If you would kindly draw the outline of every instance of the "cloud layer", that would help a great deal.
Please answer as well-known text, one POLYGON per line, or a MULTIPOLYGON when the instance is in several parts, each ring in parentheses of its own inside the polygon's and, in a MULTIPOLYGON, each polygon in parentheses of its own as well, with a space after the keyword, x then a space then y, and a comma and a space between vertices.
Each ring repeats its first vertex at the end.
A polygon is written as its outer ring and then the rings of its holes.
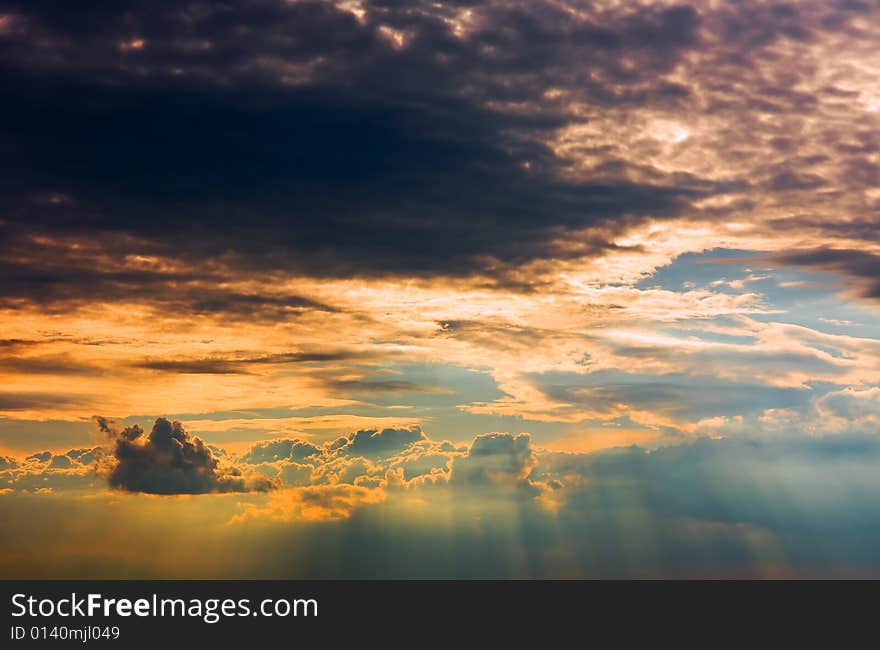
MULTIPOLYGON (((875 506, 880 489, 875 468, 880 456, 880 439, 876 435, 846 434, 816 438, 788 437, 765 441, 708 438, 655 451, 626 447, 591 453, 563 453, 536 448, 527 436, 498 433, 477 436, 466 449, 422 439, 369 459, 340 452, 357 434, 345 438, 346 444, 320 447, 284 440, 255 446, 247 466, 280 472, 307 462, 311 477, 270 492, 200 499, 138 500, 112 510, 131 539, 125 547, 128 570, 141 577, 245 576, 304 577, 679 577, 864 576, 880 574, 880 525, 875 506), (153 537, 171 533, 187 547, 159 561, 153 537), (228 550, 244 546, 273 552, 244 554, 228 550), (418 459, 444 457, 418 465, 418 459)), ((109 515, 98 485, 60 488, 62 476, 73 476, 76 470, 52 468, 52 455, 25 461, 28 467, 2 471, 0 481, 16 476, 14 488, 0 488, 0 512, 19 525, 3 528, 4 549, 47 548, 40 568, 27 564, 14 568, 0 560, 3 575, 75 575, 83 553, 90 558, 90 571, 118 576, 118 567, 87 544, 77 518, 87 515, 98 523, 109 515), (21 508, 52 515, 53 531, 66 530, 77 562, 71 563, 66 550, 48 546, 49 536, 21 508)), ((115 536, 120 528, 108 519, 99 525, 115 536)), ((194 481, 175 477, 176 485, 191 489, 194 481)), ((159 422, 158 431, 174 426, 159 422)))

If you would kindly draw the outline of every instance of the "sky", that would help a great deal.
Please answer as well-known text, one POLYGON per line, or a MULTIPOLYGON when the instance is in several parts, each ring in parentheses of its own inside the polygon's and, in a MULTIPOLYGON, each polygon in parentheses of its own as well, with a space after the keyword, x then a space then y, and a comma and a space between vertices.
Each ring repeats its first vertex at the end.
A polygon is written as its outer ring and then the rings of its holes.
POLYGON ((83 3, 0 0, 0 518, 0 577, 299 578, 880 577, 880 153, 880 4, 863 0, 696 2, 393 0, 83 3))

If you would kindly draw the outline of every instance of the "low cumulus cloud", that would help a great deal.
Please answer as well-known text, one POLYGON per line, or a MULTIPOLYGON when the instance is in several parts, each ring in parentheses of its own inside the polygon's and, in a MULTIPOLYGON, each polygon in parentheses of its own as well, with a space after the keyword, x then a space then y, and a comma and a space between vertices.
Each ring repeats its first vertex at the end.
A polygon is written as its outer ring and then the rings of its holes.
POLYGON ((282 439, 270 441, 263 441, 256 444, 245 454, 240 458, 241 462, 250 464, 267 463, 282 460, 302 461, 321 452, 321 448, 310 443, 295 439, 282 439))
POLYGON ((112 439, 112 455, 116 462, 106 475, 110 486, 121 490, 157 494, 197 494, 223 492, 265 491, 273 488, 273 482, 261 476, 245 474, 236 466, 223 463, 199 437, 190 437, 180 422, 158 417, 148 435, 137 425, 117 430, 107 420, 99 418, 96 425, 112 439))
MULTIPOLYGON (((696 437, 694 442, 651 450, 633 446, 588 453, 557 452, 536 447, 528 433, 495 432, 478 435, 467 445, 430 439, 419 427, 365 429, 322 443, 295 438, 260 441, 241 454, 230 454, 188 434, 181 423, 158 418, 149 434, 137 425, 121 428, 106 419, 96 418, 97 425, 111 440, 111 448, 72 449, 66 453, 38 452, 23 459, 0 457, 2 488, 29 489, 94 485, 96 477, 104 477, 111 487, 125 491, 158 494, 195 494, 299 489, 344 486, 369 489, 414 491, 430 487, 448 488, 465 500, 471 495, 509 494, 544 501, 575 503, 604 482, 643 489, 645 502, 667 509, 686 510, 692 506, 704 516, 744 512, 762 499, 768 504, 793 494, 814 494, 816 503, 824 503, 819 484, 809 477, 824 476, 840 485, 860 480, 863 491, 874 488, 865 462, 880 455, 880 438, 872 428, 859 432, 853 423, 831 435, 809 437, 791 434, 793 412, 769 412, 760 418, 733 422, 724 418, 703 424, 700 433, 716 437, 696 437), (743 430, 753 426, 754 436, 743 430)), ((875 418, 876 389, 831 393, 816 405, 836 417, 844 413, 862 418, 851 422, 866 422, 875 418)))
POLYGON ((851 420, 869 420, 876 424, 880 419, 880 388, 876 387, 861 389, 851 387, 837 391, 829 392, 816 402, 820 413, 851 420))
POLYGON ((345 484, 376 485, 385 484, 385 474, 391 470, 404 481, 434 473, 441 475, 444 480, 451 458, 460 452, 451 442, 432 442, 418 426, 380 429, 363 429, 320 445, 296 439, 282 439, 260 442, 238 458, 239 462, 288 486, 345 484))
POLYGON ((446 441, 431 441, 419 427, 363 429, 322 444, 296 439, 278 439, 258 442, 241 455, 235 455, 189 434, 180 422, 158 417, 149 433, 138 425, 123 427, 105 417, 94 417, 93 422, 98 434, 108 442, 106 446, 72 449, 65 454, 54 454, 49 451, 33 453, 20 462, 12 457, 0 457, 0 471, 6 479, 5 487, 28 490, 35 481, 60 483, 73 476, 88 477, 92 486, 95 477, 104 477, 110 487, 126 491, 156 494, 199 494, 225 492, 261 492, 280 487, 300 487, 330 485, 356 485, 364 487, 385 487, 391 482, 402 487, 408 482, 446 482, 452 459, 464 453, 464 449, 446 441))
POLYGON ((328 443, 322 449, 296 461, 289 451, 305 445, 299 440, 279 440, 260 443, 240 458, 258 463, 263 471, 275 467, 275 478, 291 489, 280 492, 264 505, 247 504, 233 521, 261 519, 289 521, 294 518, 329 520, 349 518, 361 507, 381 503, 390 493, 431 488, 456 488, 456 494, 471 491, 475 494, 501 491, 519 497, 537 497, 548 484, 528 480, 537 460, 529 434, 491 433, 477 436, 469 447, 458 447, 447 441, 438 442, 430 440, 419 427, 361 430, 328 443), (271 465, 266 462, 268 457, 276 459, 271 465))
POLYGON ((27 456, 21 460, 6 456, 0 456, 0 492, 40 493, 66 492, 93 489, 102 483, 99 473, 100 462, 104 455, 104 451, 98 447, 87 449, 73 449, 63 454, 55 454, 50 451, 38 452, 27 456))
POLYGON ((370 457, 379 457, 386 456, 394 452, 401 451, 418 441, 426 439, 424 433, 417 427, 400 429, 388 428, 381 430, 360 430, 347 438, 338 448, 344 453, 348 455, 370 457))
MULTIPOLYGON (((832 506, 836 499, 850 504, 844 510, 866 507, 872 493, 880 496, 880 484, 874 476, 872 464, 880 455, 880 437, 870 434, 843 434, 812 438, 786 436, 763 439, 737 437, 726 439, 696 438, 694 442, 653 450, 632 446, 587 453, 556 452, 535 447, 529 434, 489 433, 476 436, 467 448, 430 440, 420 430, 403 450, 393 449, 383 456, 370 449, 371 457, 353 454, 350 441, 388 436, 399 441, 400 429, 362 431, 320 447, 311 444, 309 457, 294 460, 289 452, 272 464, 273 478, 290 488, 328 486, 417 490, 430 486, 447 486, 464 503, 475 498, 504 494, 533 497, 536 507, 546 507, 549 494, 555 507, 575 510, 602 497, 620 501, 620 508, 645 507, 655 516, 688 517, 733 523, 742 522, 768 527, 803 525, 803 509, 814 512, 821 524, 823 517, 841 519, 832 506)), ((293 449, 304 442, 281 440, 258 444, 254 449, 293 449)), ((253 450, 241 457, 254 459, 253 450)), ((418 430, 409 429, 412 438, 418 430)))
POLYGON ((529 434, 523 433, 513 436, 508 433, 490 433, 477 436, 466 454, 456 459, 451 472, 451 480, 454 484, 465 485, 495 485, 500 484, 519 485, 527 483, 529 474, 537 462, 529 434))
POLYGON ((445 482, 404 481, 390 468, 375 479, 277 490, 266 503, 242 505, 232 522, 292 533, 295 522, 310 522, 304 537, 315 548, 333 547, 344 557, 369 547, 370 563, 331 560, 316 552, 288 570, 309 577, 351 576, 446 577, 805 576, 847 575, 852 572, 880 571, 880 519, 876 509, 880 480, 875 470, 880 454, 880 437, 868 434, 762 440, 699 438, 690 443, 651 451, 633 446, 588 453, 568 453, 535 448, 527 435, 499 433, 477 436, 466 451, 455 451, 445 482), (406 547, 413 555, 403 565, 393 557, 398 539, 415 540, 406 547), (332 528, 321 526, 327 520, 336 522, 332 528))
MULTIPOLYGON (((224 511, 224 535, 257 534, 280 540, 303 539, 307 555, 299 564, 244 558, 251 576, 273 571, 275 576, 354 577, 373 575, 417 577, 523 577, 787 575, 845 575, 848 570, 880 570, 880 518, 875 507, 880 494, 880 436, 866 433, 805 437, 697 439, 689 443, 652 450, 631 446, 586 453, 559 452, 536 447, 528 434, 492 433, 479 435, 467 446, 435 441, 414 429, 367 430, 321 444, 291 438, 261 442, 234 460, 240 470, 222 470, 220 459, 175 424, 160 418, 149 435, 134 426, 115 432, 115 442, 128 452, 137 445, 136 460, 110 474, 111 483, 128 490, 196 493, 246 490, 245 476, 262 475, 266 483, 281 487, 258 499, 246 499, 224 511), (385 456, 368 446, 370 457, 352 454, 351 441, 390 436, 385 456), (415 556, 400 565, 394 556, 400 539, 414 540, 406 549, 415 556), (370 563, 338 559, 362 557, 369 548, 370 563), (332 558, 319 549, 336 548, 332 558)), ((11 474, 28 471, 28 493, 49 492, 59 477, 96 476, 77 461, 96 452, 77 449, 62 455, 41 452, 0 473, 0 491, 6 492, 11 474), (51 467, 62 456, 73 464, 67 469, 51 467)), ((107 462, 122 462, 115 452, 107 462)))
POLYGON ((296 439, 282 439, 258 443, 237 460, 287 487, 298 487, 328 485, 352 485, 361 487, 414 489, 431 485, 447 485, 462 489, 522 489, 524 494, 536 496, 556 483, 530 480, 530 476, 537 463, 537 456, 529 434, 489 433, 476 436, 470 445, 456 445, 448 441, 432 441, 419 427, 360 430, 319 446, 296 439))

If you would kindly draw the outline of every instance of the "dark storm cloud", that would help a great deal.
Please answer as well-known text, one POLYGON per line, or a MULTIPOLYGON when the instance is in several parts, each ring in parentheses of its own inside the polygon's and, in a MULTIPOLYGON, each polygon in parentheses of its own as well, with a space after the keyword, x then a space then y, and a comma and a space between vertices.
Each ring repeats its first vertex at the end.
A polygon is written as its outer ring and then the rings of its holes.
POLYGON ((69 296, 70 288, 88 289, 95 298, 105 300, 118 300, 128 295, 135 299, 138 294, 158 291, 171 286, 171 283, 185 283, 198 281, 198 276, 177 273, 160 274, 155 272, 118 269, 101 270, 94 268, 95 261, 81 255, 73 256, 59 255, 58 251, 47 251, 31 244, 28 251, 32 255, 24 257, 25 247, 17 240, 3 243, 14 248, 18 257, 14 260, 0 259, 0 270, 5 280, 0 295, 5 305, 14 305, 16 300, 31 297, 45 305, 67 301, 80 296, 69 296), (47 259, 40 259, 41 255, 48 253, 52 255, 47 259))
MULTIPOLYGON (((144 248, 198 260, 233 251, 244 268, 288 268, 329 275, 386 273, 465 274, 486 268, 489 257, 514 264, 548 254, 551 239, 562 231, 604 223, 608 234, 640 215, 679 215, 691 200, 719 190, 715 183, 659 177, 648 184, 621 178, 592 182, 567 181, 559 174, 568 165, 541 142, 568 118, 542 95, 555 86, 571 88, 597 104, 610 106, 637 103, 675 104, 688 90, 662 78, 697 40, 698 15, 687 6, 598 14, 579 21, 553 5, 485 6, 471 34, 458 38, 450 25, 456 6, 367 4, 363 22, 330 4, 253 1, 230 5, 127 2, 75 10, 55 2, 3 2, 0 11, 14 17, 15 28, 2 38, 2 139, 11 161, 0 184, 10 206, 6 217, 18 233, 125 233, 136 236, 144 248), (383 30, 391 28, 405 35, 405 43, 396 47, 383 30), (635 66, 620 64, 623 52, 635 66)), ((19 278, 25 292, 55 285, 55 277, 19 278)), ((86 277, 68 277, 59 286, 86 285, 86 277)), ((109 278, 111 286, 125 285, 127 278, 109 278)))
POLYGON ((108 481, 112 487, 128 491, 158 494, 199 494, 217 492, 265 491, 273 487, 272 482, 261 477, 246 476, 235 466, 222 466, 210 449, 197 437, 193 438, 185 431, 180 423, 161 418, 156 420, 151 431, 148 435, 137 425, 116 431, 111 423, 102 418, 95 418, 99 430, 112 437, 114 444, 113 453, 116 463, 108 473, 108 481))
MULTIPOLYGON (((8 18, 0 42, 0 141, 7 152, 0 187, 5 203, 0 249, 21 248, 36 235, 121 238, 114 251, 154 254, 196 264, 225 255, 230 266, 249 271, 287 269, 315 275, 448 274, 490 273, 510 288, 527 288, 530 281, 504 275, 510 264, 575 254, 553 243, 575 230, 593 226, 597 232, 576 254, 601 253, 622 230, 645 215, 725 216, 734 211, 752 212, 770 195, 807 207, 818 192, 835 209, 819 211, 820 226, 834 228, 835 214, 858 212, 847 200, 878 181, 875 129, 858 119, 826 119, 858 104, 859 91, 815 75, 818 53, 798 51, 846 35, 851 43, 868 42, 871 5, 845 2, 786 4, 752 2, 713 6, 583 6, 544 2, 408 3, 363 2, 359 15, 330 3, 251 0, 230 5, 133 0, 73 9, 64 2, 3 0, 0 12, 8 18), (691 133, 708 154, 717 154, 723 170, 710 180, 648 161, 659 153, 640 123, 657 115, 690 123, 718 119, 709 133, 691 133), (568 154, 546 145, 560 126, 636 125, 615 144, 584 139, 568 154), (733 192, 725 208, 694 207, 693 200, 733 192), (590 174, 569 174, 583 154, 599 159, 590 174), (815 118, 819 130, 802 128, 804 118, 815 118)), ((161 273, 63 273, 70 261, 51 269, 31 262, 20 269, 10 260, 8 295, 48 302, 85 295, 111 300, 141 285, 151 297, 166 293, 161 273)), ((194 311, 247 314, 248 298, 189 296, 182 304, 194 311)), ((253 312, 272 318, 291 306, 259 301, 253 312)))

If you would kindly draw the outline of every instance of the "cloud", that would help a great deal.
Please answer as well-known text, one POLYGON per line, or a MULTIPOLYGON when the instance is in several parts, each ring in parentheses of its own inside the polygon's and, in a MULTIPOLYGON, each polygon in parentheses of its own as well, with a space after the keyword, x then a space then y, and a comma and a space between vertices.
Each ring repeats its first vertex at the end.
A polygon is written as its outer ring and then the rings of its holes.
MULTIPOLYGON (((865 301, 877 298, 880 121, 878 5, 860 2, 641 3, 492 0, 484 3, 244 0, 233 4, 131 0, 74 8, 54 0, 1 0, 0 134, 10 164, 0 179, 4 210, 0 225, 0 370, 3 449, 22 450, 36 432, 41 450, 84 445, 82 418, 93 412, 202 414, 186 426, 222 444, 274 437, 236 460, 181 433, 113 432, 111 441, 129 456, 45 452, 2 471, 34 491, 114 467, 132 489, 199 491, 248 489, 258 475, 293 487, 336 486, 322 496, 353 494, 345 485, 391 493, 433 487, 466 499, 493 486, 564 486, 574 519, 565 530, 579 539, 635 523, 574 491, 602 476, 622 504, 654 523, 651 494, 665 495, 665 513, 692 519, 681 497, 669 495, 675 456, 620 452, 614 462, 631 465, 618 476, 593 457, 590 473, 540 472, 540 444, 559 435, 572 442, 601 428, 603 445, 640 441, 663 444, 702 434, 732 440, 692 451, 694 465, 721 474, 731 491, 716 498, 732 512, 744 512, 714 450, 765 471, 746 439, 786 471, 796 472, 767 440, 833 434, 849 440, 877 432, 878 325, 865 301), (500 433, 463 447, 430 440, 408 426, 426 422, 459 440, 485 430, 529 428, 535 442, 500 433), (648 465, 660 488, 629 480, 648 465), (364 428, 331 444, 324 438, 364 428)), ((701 534, 726 536, 733 519, 697 519, 701 534)), ((748 496, 808 510, 757 480, 763 492, 748 496)), ((809 458, 819 476, 828 459, 809 458)))
POLYGON ((358 480, 381 475, 383 470, 381 464, 360 456, 332 455, 323 462, 316 466, 310 477, 311 482, 318 484, 356 484, 358 480))
POLYGON ((638 504, 658 517, 677 516, 710 521, 752 524, 781 533, 818 531, 831 538, 860 530, 871 535, 880 535, 880 518, 869 504, 875 499, 880 485, 871 468, 880 456, 880 436, 860 434, 811 438, 789 437, 763 441, 738 439, 718 440, 702 439, 690 444, 663 448, 651 453, 635 446, 585 455, 543 454, 535 475, 555 477, 576 486, 567 496, 570 507, 581 508, 596 504, 602 494, 615 495, 619 509, 638 504))
POLYGON ((97 461, 104 454, 104 450, 99 447, 88 449, 75 449, 69 450, 65 455, 75 462, 81 465, 91 465, 97 461))
POLYGON ((272 354, 249 357, 172 359, 149 359, 133 364, 134 367, 173 373, 196 374, 225 374, 248 373, 251 369, 267 366, 304 363, 326 363, 368 359, 377 356, 375 352, 338 350, 310 351, 272 354))
POLYGON ((5 411, 26 411, 33 408, 38 408, 52 402, 60 406, 88 402, 89 398, 73 394, 55 393, 34 393, 0 393, 0 410, 5 411))
POLYGON ((291 461, 283 464, 276 474, 277 478, 285 485, 290 486, 307 486, 315 483, 314 475, 315 465, 303 464, 295 461, 291 461))
MULTIPOLYGON (((875 456, 880 456, 880 436, 850 433, 812 438, 788 435, 762 439, 742 436, 726 439, 699 438, 694 441, 651 451, 634 446, 588 453, 557 452, 533 447, 529 434, 490 433, 476 436, 464 452, 451 444, 420 440, 403 453, 368 458, 337 453, 342 447, 329 443, 318 453, 311 453, 304 464, 285 458, 275 461, 279 478, 290 487, 340 486, 341 492, 314 492, 320 494, 349 494, 342 485, 387 490, 405 488, 430 500, 446 498, 419 492, 428 487, 449 487, 463 506, 481 497, 504 498, 505 494, 519 493, 540 508, 564 508, 572 515, 605 491, 614 502, 609 507, 646 507, 653 517, 669 516, 754 525, 774 529, 807 525, 801 509, 814 510, 818 519, 839 517, 831 512, 836 498, 851 504, 854 511, 866 506, 875 481, 870 470, 875 456)), ((262 451, 274 445, 286 449, 288 440, 257 446, 262 451)), ((346 517, 354 510, 346 507, 346 517)), ((332 518, 341 516, 335 509, 332 518)))
POLYGON ((405 428, 365 429, 352 434, 339 446, 339 450, 347 455, 362 456, 370 458, 390 456, 405 449, 416 442, 427 439, 420 427, 405 428))
MULTIPOLYGON (((205 538, 240 548, 245 537, 251 546, 297 543, 305 555, 296 562, 261 553, 245 554, 233 565, 216 566, 207 551, 185 570, 217 575, 459 577, 638 577, 826 576, 880 571, 880 524, 875 505, 880 484, 875 470, 880 454, 880 436, 863 434, 765 439, 697 439, 690 443, 654 450, 626 447, 590 453, 562 453, 534 447, 527 435, 496 433, 477 436, 466 450, 430 441, 415 442, 405 453, 374 461, 333 452, 331 443, 309 458, 333 471, 354 468, 345 482, 301 484, 229 501, 211 501, 216 507, 198 515, 208 528, 205 538), (407 456, 442 453, 452 456, 450 480, 405 480, 402 466, 387 468, 407 456), (405 561, 400 558, 400 539, 407 539, 405 561)), ((95 473, 47 468, 47 461, 32 461, 35 466, 10 483, 11 469, 0 474, 0 490, 16 488, 2 497, 10 513, 17 499, 29 499, 29 511, 42 511, 44 504, 90 485, 96 491, 95 473)), ((76 512, 106 511, 103 500, 78 499, 76 512)), ((285 459, 273 461, 284 469, 306 466, 285 459)), ((171 568, 155 565, 147 575, 167 575, 171 568)), ((153 516, 168 506, 150 500, 153 516)), ((121 439, 139 440, 144 434, 120 435, 121 439)), ((139 561, 154 557, 145 547, 139 561)), ((126 535, 138 527, 129 522, 126 535)), ((72 542, 81 532, 74 526, 72 542)), ((9 538, 9 549, 20 542, 9 538)))
POLYGON ((50 450, 29 455, 21 462, 11 457, 0 457, 0 490, 8 490, 12 493, 21 494, 26 493, 43 494, 91 491, 103 482, 98 473, 100 460, 104 455, 104 450, 98 447, 90 449, 73 449, 64 454, 53 454, 50 450))
POLYGON ((859 420, 870 419, 877 421, 880 417, 880 388, 873 387, 863 389, 851 388, 830 392, 818 399, 816 405, 820 413, 850 420, 859 420))
POLYGON ((612 577, 831 576, 880 571, 876 542, 880 537, 880 522, 874 505, 880 485, 874 468, 880 453, 880 437, 866 434, 815 438, 784 438, 763 441, 702 439, 653 451, 631 446, 585 454, 530 449, 527 438, 502 433, 475 437, 468 454, 455 459, 453 473, 466 468, 446 489, 412 485, 405 491, 391 489, 387 476, 355 486, 343 485, 277 492, 270 507, 245 506, 234 521, 255 525, 289 525, 303 518, 304 501, 315 503, 314 521, 345 519, 338 537, 328 528, 309 529, 309 539, 345 539, 344 548, 355 548, 372 538, 371 565, 324 560, 317 554, 303 567, 290 568, 297 575, 366 575, 378 565, 383 575, 418 577, 612 577), (553 507, 540 499, 523 499, 521 490, 488 490, 491 486, 517 484, 527 471, 530 481, 553 488, 553 507), (407 548, 419 558, 402 569, 392 561, 393 539, 413 540, 407 548), (455 480, 474 479, 465 486, 455 480))
MULTIPOLYGON (((335 4, 334 3, 245 2, 223 10, 130 2, 87 14, 107 29, 99 39, 78 15, 12 2, 10 8, 28 29, 5 37, 4 101, 16 129, 8 134, 16 152, 34 162, 34 171, 17 170, 2 189, 16 196, 11 236, 32 248, 34 230, 108 238, 122 229, 140 254, 219 259, 237 242, 227 261, 248 269, 285 269, 336 277, 405 273, 426 276, 501 272, 500 266, 566 252, 554 245, 560 230, 597 226, 611 233, 631 219, 682 214, 694 199, 716 192, 715 184, 657 174, 653 180, 634 181, 624 175, 590 182, 570 179, 563 173, 571 164, 545 143, 555 130, 571 119, 566 102, 548 102, 543 94, 558 87, 607 107, 650 101, 673 107, 689 94, 685 87, 665 77, 698 40, 699 13, 686 7, 600 12, 579 18, 551 4, 518 7, 495 2, 475 9, 477 30, 456 35, 457 7, 422 3, 411 10, 368 1, 360 19, 335 4), (411 35, 401 47, 390 45, 384 34, 397 27, 411 35), (120 52, 118 43, 143 42, 142 48, 120 52), (634 65, 625 71, 618 61, 624 51, 634 65), (571 61, 590 61, 590 71, 572 68, 571 61), (229 25, 247 26, 250 39, 229 25), (52 99, 66 96, 64 112, 52 99), (94 102, 79 101, 86 89, 94 102)), ((4 288, 10 296, 30 295, 39 286, 46 301, 84 295, 111 295, 176 281, 184 291, 206 273, 91 271, 88 264, 67 275, 61 267, 7 264, 4 288)), ((191 293, 188 309, 238 314, 272 308, 271 299, 211 290, 191 293)), ((613 245, 600 233, 586 246, 597 253, 613 245)))
POLYGON ((464 450, 448 442, 430 440, 418 426, 380 429, 364 429, 319 445, 297 439, 281 439, 259 442, 236 458, 236 462, 247 465, 269 477, 277 479, 287 486, 300 486, 330 484, 370 485, 376 487, 388 485, 389 480, 401 486, 417 479, 432 481, 445 481, 452 459, 463 454, 464 450))
POLYGON ((519 485, 527 483, 527 479, 536 462, 529 433, 522 433, 514 436, 508 433, 489 433, 475 437, 466 454, 456 458, 453 462, 449 481, 454 485, 478 486, 483 485, 519 485))
MULTIPOLYGON (((493 414, 576 423, 592 403, 638 401, 637 389, 606 387, 591 396, 535 380, 546 371, 644 370, 661 376, 651 394, 680 403, 694 385, 666 386, 674 373, 755 379, 792 388, 775 406, 788 408, 811 380, 855 386, 872 359, 852 360, 802 347, 768 354, 778 341, 701 349, 687 341, 611 341, 620 325, 640 333, 690 319, 696 327, 723 316, 780 313, 760 292, 768 282, 731 279, 723 286, 664 291, 636 284, 684 253, 723 245, 784 266, 834 271, 854 280, 859 299, 869 295, 876 241, 876 102, 876 7, 810 2, 782 8, 755 1, 734 6, 496 1, 464 7, 456 3, 324 3, 248 0, 226 8, 133 1, 76 13, 49 3, 8 1, 3 6, 17 27, 3 35, 2 138, 17 161, 0 188, 11 207, 4 215, 2 243, 0 306, 42 320, 58 313, 105 347, 91 350, 73 339, 33 353, 29 327, 8 335, 0 365, 14 380, 40 372, 51 378, 0 396, 0 408, 18 418, 81 417, 92 412, 163 413, 176 381, 188 386, 180 413, 207 413, 220 401, 229 411, 263 407, 326 405, 347 399, 378 406, 422 404, 447 386, 366 372, 354 363, 416 357, 466 367, 483 358, 505 401, 463 405, 472 416, 493 414), (339 338, 340 356, 325 348, 327 331, 339 338), (204 336, 183 340, 195 325, 204 336)), ((723 406, 701 397, 695 418, 728 413, 723 406)), ((744 405, 752 393, 741 389, 731 408, 744 405)))
POLYGON ((280 439, 260 442, 251 447, 247 453, 239 457, 239 462, 250 464, 269 463, 282 460, 302 461, 321 452, 321 448, 310 443, 296 439, 280 439))
POLYGON ((374 393, 446 393, 448 390, 438 386, 418 384, 414 382, 399 380, 342 380, 330 382, 330 386, 335 390, 343 394, 358 395, 374 393))
POLYGON ((333 521, 347 519, 360 507, 381 502, 386 496, 382 489, 346 484, 331 485, 315 486, 288 489, 278 492, 264 505, 244 504, 242 511, 231 519, 231 524, 267 521, 288 522, 292 520, 323 521, 333 521))
POLYGON ((73 466, 73 462, 68 456, 64 455, 57 455, 52 457, 51 461, 49 463, 49 467, 56 469, 68 469, 73 466))
MULTIPOLYGON (((718 378, 719 371, 712 372, 715 376, 701 376, 698 369, 686 373, 636 373, 596 371, 587 375, 560 373, 534 377, 535 383, 548 397, 560 403, 580 408, 585 412, 608 419, 635 412, 652 413, 658 417, 671 416, 678 422, 691 422, 708 417, 735 414, 744 415, 761 412, 769 408, 787 408, 807 405, 813 393, 803 388, 769 386, 765 383, 751 383, 745 378, 737 382, 718 378)), ((698 367, 701 363, 709 375, 708 364, 724 365, 726 358, 735 356, 723 350, 713 353, 697 354, 693 364, 698 367)), ((772 366, 773 356, 765 361, 755 359, 754 366, 761 367, 762 362, 772 366)), ((649 354, 674 356, 674 348, 649 354)), ((784 355, 779 354, 774 357, 780 370, 784 355)), ((761 356, 745 349, 741 354, 761 356)), ((744 370, 750 365, 750 361, 742 361, 744 370)), ((679 355, 678 362, 682 362, 686 352, 679 355)))
POLYGON ((110 470, 107 477, 110 486, 127 491, 157 494, 197 494, 219 492, 265 491, 273 488, 273 483, 263 477, 246 475, 237 466, 223 465, 199 437, 191 438, 179 422, 171 422, 164 418, 158 418, 148 436, 138 425, 115 431, 106 420, 97 419, 99 428, 113 437, 113 456, 117 462, 110 470))
POLYGON ((425 441, 416 444, 388 459, 387 468, 393 470, 402 471, 402 477, 405 482, 424 476, 445 477, 449 472, 453 458, 462 455, 466 448, 457 448, 449 442, 441 442, 425 441))
POLYGON ((855 292, 862 297, 876 300, 880 298, 880 280, 877 279, 880 274, 880 256, 868 251, 860 250, 828 248, 797 251, 788 251, 776 254, 773 258, 777 262, 841 274, 849 279, 847 287, 854 285, 855 292))
POLYGON ((26 374, 47 375, 93 375, 102 373, 102 369, 98 366, 78 362, 67 355, 48 355, 44 356, 18 356, 0 357, 0 371, 26 374))

